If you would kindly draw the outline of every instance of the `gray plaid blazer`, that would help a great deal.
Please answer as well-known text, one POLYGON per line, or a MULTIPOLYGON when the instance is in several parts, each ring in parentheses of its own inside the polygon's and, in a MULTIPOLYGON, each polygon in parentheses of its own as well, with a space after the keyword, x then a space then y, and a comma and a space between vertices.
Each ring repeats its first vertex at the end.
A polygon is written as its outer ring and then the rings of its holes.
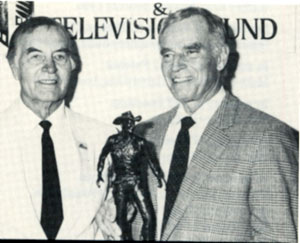
MULTIPOLYGON (((276 119, 243 103, 233 96, 227 93, 220 106, 209 122, 201 138, 193 155, 175 203, 164 231, 161 240, 180 241, 227 241, 244 242, 275 241, 292 242, 297 240, 298 186, 298 132, 276 119)), ((138 125, 135 132, 153 144, 154 152, 158 158, 169 123, 176 114, 177 108, 173 109, 150 120, 138 125)), ((156 192, 158 183, 152 172, 148 169, 148 184, 155 212, 157 208, 156 192)), ((139 240, 142 224, 142 219, 138 213, 132 225, 132 232, 135 240, 139 240)))

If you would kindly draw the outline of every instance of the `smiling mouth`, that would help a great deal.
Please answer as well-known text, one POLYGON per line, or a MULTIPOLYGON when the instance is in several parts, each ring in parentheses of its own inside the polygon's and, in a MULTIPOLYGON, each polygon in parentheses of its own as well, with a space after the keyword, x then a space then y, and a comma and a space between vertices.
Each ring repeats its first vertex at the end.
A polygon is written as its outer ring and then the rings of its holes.
POLYGON ((41 84, 46 85, 53 85, 57 84, 57 80, 55 79, 45 79, 37 81, 41 84))
POLYGON ((192 80, 193 79, 188 77, 184 77, 180 78, 182 77, 178 77, 176 78, 172 78, 173 83, 181 83, 188 82, 192 80))

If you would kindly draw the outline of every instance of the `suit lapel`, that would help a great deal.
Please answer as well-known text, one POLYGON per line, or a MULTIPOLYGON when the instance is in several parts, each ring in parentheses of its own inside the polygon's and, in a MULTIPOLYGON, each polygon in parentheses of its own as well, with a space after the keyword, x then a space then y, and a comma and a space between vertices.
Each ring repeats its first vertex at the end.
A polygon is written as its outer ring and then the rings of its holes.
MULTIPOLYGON (((20 144, 19 142, 19 146, 21 153, 22 168, 24 172, 25 184, 27 188, 28 194, 28 198, 30 198, 31 207, 27 209, 32 211, 32 215, 34 215, 36 221, 39 226, 40 226, 39 215, 40 217, 40 212, 37 212, 33 203, 32 197, 33 197, 37 194, 41 195, 41 191, 39 192, 35 192, 32 186, 32 185, 36 180, 37 179, 32 177, 32 173, 30 173, 30 170, 36 169, 27 161, 27 159, 33 157, 31 156, 35 156, 32 154, 28 154, 31 152, 27 150, 29 149, 24 148, 25 144, 20 144), (25 162, 24 158, 27 158, 25 162)), ((24 134, 20 135, 20 139, 15 141, 28 141, 29 138, 30 140, 30 137, 24 134)), ((43 232, 43 231, 44 230, 40 231, 43 232)))
MULTIPOLYGON (((11 208, 17 208, 16 215, 11 215, 15 222, 14 225, 18 230, 15 232, 13 237, 18 238, 20 237, 25 238, 34 238, 45 239, 46 237, 42 228, 39 221, 38 212, 35 211, 35 207, 32 198, 35 193, 32 187, 32 178, 28 175, 31 175, 30 170, 36 169, 31 166, 28 160, 32 157, 31 153, 22 141, 27 141, 31 138, 22 129, 18 124, 19 120, 20 114, 16 113, 13 105, 11 109, 7 115, 7 121, 13 123, 6 126, 10 129, 8 133, 10 137, 8 138, 12 143, 16 143, 14 148, 17 148, 15 153, 11 155, 10 163, 12 163, 14 167, 14 181, 19 181, 20 183, 10 185, 12 186, 10 193, 17 192, 20 194, 18 196, 20 200, 12 200, 11 203, 17 205, 11 205, 11 208), (24 214, 27 218, 22 218, 24 214)), ((14 150, 9 149, 9 153, 14 150)))
POLYGON ((70 235, 69 232, 73 226, 76 221, 78 215, 77 204, 80 203, 78 195, 82 190, 82 186, 79 179, 80 177, 80 159, 76 142, 72 144, 70 141, 74 141, 74 138, 70 135, 70 131, 66 131, 64 135, 61 139, 63 139, 64 143, 69 145, 68 150, 68 156, 60 165, 60 174, 65 175, 60 177, 60 180, 62 191, 63 206, 64 220, 59 232, 58 237, 62 237, 63 234, 70 235))
POLYGON ((229 141, 229 139, 226 133, 226 129, 232 125, 237 105, 237 100, 228 93, 205 129, 199 141, 191 160, 187 171, 183 181, 177 198, 162 236, 162 240, 167 240, 184 214, 184 213, 196 192, 206 178, 214 168, 219 158, 225 149, 229 141))
POLYGON ((87 138, 80 131, 76 126, 77 120, 73 118, 69 110, 67 114, 70 132, 67 133, 71 135, 65 139, 69 141, 74 141, 74 147, 71 149, 70 158, 64 162, 69 164, 65 166, 65 171, 69 171, 70 177, 66 177, 65 183, 66 189, 65 191, 69 193, 64 199, 64 209, 65 215, 64 220, 58 235, 59 239, 68 238, 75 238, 79 236, 85 228, 81 225, 89 225, 96 212, 94 210, 96 207, 95 203, 99 202, 96 197, 101 194, 91 191, 93 190, 97 190, 96 183, 96 171, 93 167, 94 158, 93 149, 90 143, 87 142, 87 138))
MULTIPOLYGON (((152 122, 150 119, 149 123, 145 124, 146 127, 149 127, 149 130, 145 131, 145 136, 148 142, 152 143, 154 150, 156 151, 151 151, 159 158, 160 153, 161 149, 167 129, 171 121, 174 117, 177 111, 178 107, 178 105, 171 110, 159 116, 157 119, 158 122, 152 122)), ((158 181, 157 179, 152 172, 150 168, 148 170, 148 182, 151 198, 155 212, 157 212, 157 193, 158 181)))

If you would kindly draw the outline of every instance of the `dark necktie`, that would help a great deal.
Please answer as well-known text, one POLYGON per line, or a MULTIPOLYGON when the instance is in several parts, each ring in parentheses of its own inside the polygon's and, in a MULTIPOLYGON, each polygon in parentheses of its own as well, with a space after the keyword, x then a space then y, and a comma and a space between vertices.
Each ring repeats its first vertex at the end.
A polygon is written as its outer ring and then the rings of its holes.
POLYGON ((61 195, 59 178, 55 156, 54 148, 52 140, 49 131, 51 124, 49 121, 43 121, 39 124, 44 130, 42 136, 42 178, 43 182, 42 201, 41 224, 48 239, 55 239, 63 220, 63 212, 61 195))
POLYGON ((168 220, 171 211, 174 204, 187 168, 188 159, 189 155, 189 148, 190 144, 189 129, 195 123, 191 117, 184 117, 181 121, 181 128, 177 136, 175 144, 172 158, 169 173, 168 179, 166 187, 166 198, 162 230, 163 231, 168 220))

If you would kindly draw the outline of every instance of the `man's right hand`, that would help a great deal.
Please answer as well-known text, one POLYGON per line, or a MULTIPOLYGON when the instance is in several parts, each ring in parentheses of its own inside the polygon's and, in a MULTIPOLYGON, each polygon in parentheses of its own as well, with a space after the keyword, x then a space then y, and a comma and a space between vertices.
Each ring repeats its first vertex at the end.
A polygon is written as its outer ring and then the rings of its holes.
POLYGON ((104 182, 104 181, 101 175, 98 175, 98 177, 97 182, 96 182, 98 187, 100 188, 101 181, 104 182))

